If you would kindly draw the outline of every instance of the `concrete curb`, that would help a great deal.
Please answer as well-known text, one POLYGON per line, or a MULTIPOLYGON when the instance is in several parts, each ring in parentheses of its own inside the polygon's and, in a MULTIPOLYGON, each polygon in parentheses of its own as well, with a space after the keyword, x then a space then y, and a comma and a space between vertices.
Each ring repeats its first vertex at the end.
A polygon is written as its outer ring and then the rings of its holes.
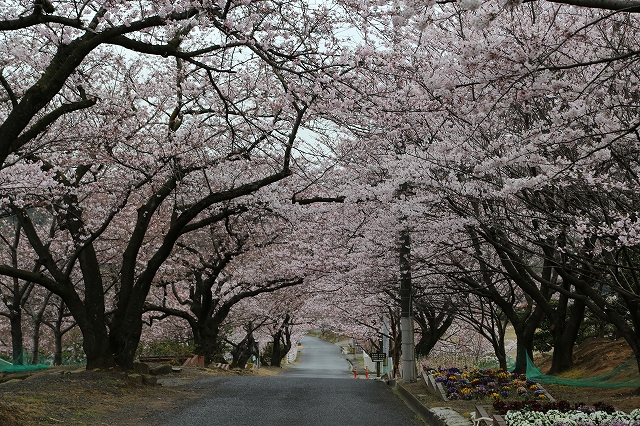
POLYGON ((446 422, 422 404, 415 396, 394 380, 391 380, 387 383, 394 388, 407 405, 431 426, 448 426, 446 422))

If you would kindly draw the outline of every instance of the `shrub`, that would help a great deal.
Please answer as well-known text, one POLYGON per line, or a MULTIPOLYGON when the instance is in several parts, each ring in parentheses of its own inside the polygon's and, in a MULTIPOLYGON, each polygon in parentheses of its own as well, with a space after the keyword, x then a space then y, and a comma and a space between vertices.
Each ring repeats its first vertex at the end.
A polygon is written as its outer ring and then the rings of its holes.
POLYGON ((191 345, 171 340, 160 340, 162 341, 150 342, 139 346, 138 351, 138 356, 190 356, 194 352, 194 347, 191 345))

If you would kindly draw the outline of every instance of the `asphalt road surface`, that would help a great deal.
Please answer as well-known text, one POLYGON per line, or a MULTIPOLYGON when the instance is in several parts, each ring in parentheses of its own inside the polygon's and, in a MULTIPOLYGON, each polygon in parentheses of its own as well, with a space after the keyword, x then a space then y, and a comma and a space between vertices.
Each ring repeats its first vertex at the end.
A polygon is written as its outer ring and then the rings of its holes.
POLYGON ((393 426, 425 426, 416 416, 392 391, 386 383, 372 380, 354 379, 349 370, 349 365, 337 346, 313 337, 305 337, 302 342, 303 346, 299 362, 280 375, 269 377, 241 376, 218 376, 197 381, 192 384, 204 396, 181 410, 174 410, 156 423, 159 426, 272 426, 337 426, 372 426, 376 425, 393 426))

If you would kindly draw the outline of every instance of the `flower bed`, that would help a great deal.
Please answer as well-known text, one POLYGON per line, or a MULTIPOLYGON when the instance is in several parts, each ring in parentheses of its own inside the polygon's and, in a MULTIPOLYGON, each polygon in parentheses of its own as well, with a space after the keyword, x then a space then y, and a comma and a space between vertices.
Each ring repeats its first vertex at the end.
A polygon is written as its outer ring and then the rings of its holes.
POLYGON ((463 372, 457 368, 447 368, 432 373, 436 382, 441 383, 445 390, 447 398, 453 400, 457 399, 476 400, 491 398, 495 400, 500 399, 527 399, 534 398, 542 400, 549 398, 543 389, 535 382, 527 379, 524 374, 511 373, 503 370, 479 369, 474 369, 468 372, 463 372))
POLYGON ((591 407, 581 402, 573 404, 567 401, 562 400, 558 401, 544 401, 536 400, 510 401, 495 400, 493 406, 497 413, 503 415, 510 411, 522 411, 547 412, 553 410, 561 412, 578 411, 586 413, 602 412, 607 413, 614 413, 616 410, 612 405, 601 402, 597 402, 591 407))
POLYGON ((493 404, 494 409, 500 414, 505 414, 504 419, 508 426, 640 426, 640 409, 636 409, 629 414, 615 410, 613 406, 601 402, 595 403, 592 407, 582 403, 572 404, 566 401, 558 401, 548 402, 536 400, 516 401, 509 402, 497 400, 493 404))
POLYGON ((537 411, 514 410, 508 411, 504 418, 508 426, 640 426, 640 409, 636 409, 629 414, 623 412, 617 411, 610 413, 603 411, 597 411, 587 412, 580 410, 572 410, 564 412, 557 410, 550 410, 545 412, 537 411))

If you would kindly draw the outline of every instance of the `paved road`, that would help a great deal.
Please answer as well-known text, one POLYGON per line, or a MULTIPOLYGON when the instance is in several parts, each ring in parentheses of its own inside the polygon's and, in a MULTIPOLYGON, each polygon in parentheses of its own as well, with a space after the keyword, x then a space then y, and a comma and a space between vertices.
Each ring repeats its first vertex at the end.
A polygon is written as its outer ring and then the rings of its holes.
POLYGON ((334 345, 312 337, 304 337, 300 362, 280 375, 272 377, 237 376, 219 376, 197 381, 193 385, 204 396, 184 409, 173 411, 155 424, 162 426, 294 426, 361 426, 419 426, 424 426, 384 382, 353 379, 348 368, 349 364, 340 354, 340 350, 334 345))
POLYGON ((302 341, 302 347, 299 362, 286 370, 285 375, 289 377, 328 378, 334 378, 339 379, 352 378, 349 362, 341 354, 340 347, 320 339, 308 336, 305 336, 302 341))

